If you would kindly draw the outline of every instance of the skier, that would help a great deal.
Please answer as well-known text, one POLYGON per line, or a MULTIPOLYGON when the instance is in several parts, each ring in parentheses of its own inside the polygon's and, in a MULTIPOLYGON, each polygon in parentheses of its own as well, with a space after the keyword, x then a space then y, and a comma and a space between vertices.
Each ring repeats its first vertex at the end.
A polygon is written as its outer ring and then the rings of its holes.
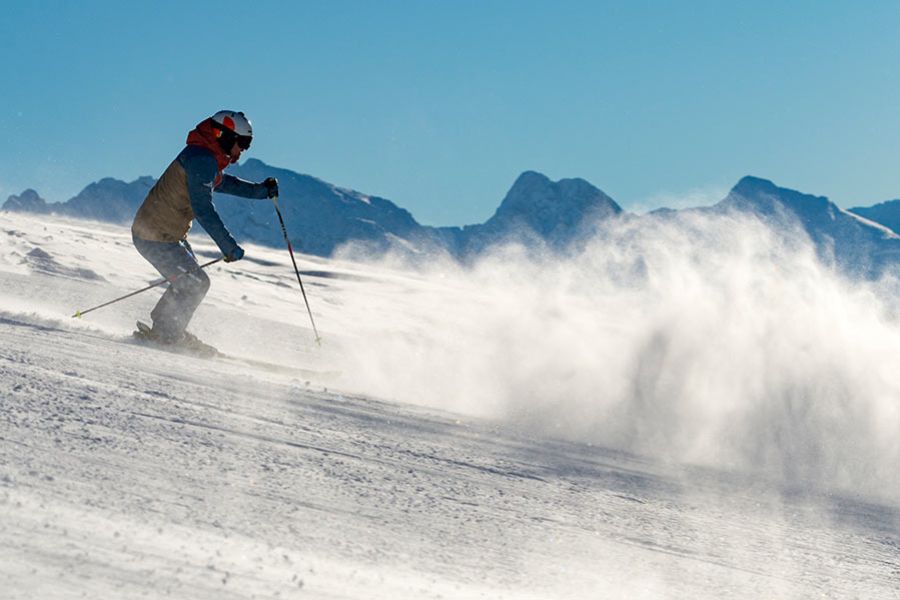
POLYGON ((272 198, 278 195, 277 179, 269 178, 260 183, 252 183, 222 172, 230 164, 237 163, 242 152, 250 147, 252 136, 251 123, 242 112, 222 110, 198 124, 188 135, 185 147, 164 172, 141 205, 132 224, 133 242, 139 253, 166 278, 181 275, 171 283, 151 313, 152 329, 139 322, 137 335, 161 344, 180 348, 206 355, 216 355, 216 350, 185 330, 210 285, 209 277, 201 270, 187 238, 194 217, 215 241, 227 262, 239 261, 245 253, 226 228, 212 202, 213 191, 254 199, 272 198))

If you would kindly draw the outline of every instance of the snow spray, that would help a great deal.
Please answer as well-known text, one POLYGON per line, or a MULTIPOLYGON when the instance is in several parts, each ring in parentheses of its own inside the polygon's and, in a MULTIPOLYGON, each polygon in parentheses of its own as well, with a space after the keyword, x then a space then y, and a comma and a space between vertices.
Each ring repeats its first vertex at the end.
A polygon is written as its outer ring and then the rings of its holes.
MULTIPOLYGON (((868 491, 900 498, 900 480, 895 467, 900 455, 900 325, 896 317, 898 283, 892 276, 868 283, 845 278, 824 262, 801 230, 775 231, 748 215, 714 215, 698 211, 686 215, 606 222, 574 251, 564 254, 512 246, 499 247, 465 268, 449 258, 417 269, 406 288, 398 279, 396 294, 345 298, 345 309, 369 316, 359 322, 359 337, 346 350, 344 372, 355 374, 354 384, 368 393, 498 419, 524 431, 593 443, 667 460, 763 472, 791 482, 868 491)), ((379 266, 395 267, 400 259, 388 257, 379 266)))

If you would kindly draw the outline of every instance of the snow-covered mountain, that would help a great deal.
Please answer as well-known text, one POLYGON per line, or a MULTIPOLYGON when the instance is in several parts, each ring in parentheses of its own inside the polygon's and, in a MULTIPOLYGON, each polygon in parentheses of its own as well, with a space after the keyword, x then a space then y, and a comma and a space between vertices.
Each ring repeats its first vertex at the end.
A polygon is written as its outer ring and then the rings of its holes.
POLYGON ((151 177, 141 177, 129 183, 112 178, 105 178, 90 184, 74 197, 62 203, 48 203, 33 189, 24 190, 23 194, 10 196, 2 206, 2 210, 16 212, 26 212, 42 214, 52 213, 79 218, 116 223, 126 223, 131 221, 138 208, 156 181, 151 177))
POLYGON ((459 256, 476 255, 492 245, 508 242, 518 242, 526 245, 545 244, 553 248, 562 249, 581 237, 591 232, 597 221, 616 216, 622 213, 621 207, 607 195, 583 179, 565 179, 554 182, 542 174, 528 170, 519 176, 493 216, 483 224, 471 225, 460 228, 441 228, 441 233, 450 243, 453 254, 459 256))
MULTIPOLYGON (((425 240, 427 230, 417 222, 408 211, 400 208, 389 200, 338 187, 311 176, 270 166, 257 159, 249 159, 242 164, 230 167, 229 172, 246 180, 261 181, 268 177, 275 177, 279 179, 280 206, 293 242, 305 252, 326 257, 342 244, 352 240, 366 245, 377 253, 395 245, 425 240)), ((283 245, 282 234, 272 205, 269 201, 256 202, 225 195, 217 195, 216 204, 223 218, 237 238, 274 246, 283 245)))
MULTIPOLYGON (((45 214, 51 211, 51 206, 33 189, 26 189, 19 195, 10 195, 2 207, 4 211, 45 214)), ((57 206, 52 206, 53 209, 57 206)))
MULTIPOLYGON (((311 254, 329 256, 341 245, 351 242, 376 254, 388 249, 422 252, 441 250, 460 256, 476 253, 493 244, 514 241, 527 244, 540 240, 554 247, 561 247, 580 235, 593 220, 621 213, 621 209, 614 201, 584 180, 571 179, 554 182, 536 172, 525 172, 517 179, 494 216, 484 224, 461 227, 434 228, 419 224, 410 213, 386 199, 335 186, 314 177, 271 166, 257 159, 251 159, 228 169, 232 174, 255 182, 272 176, 279 179, 282 211, 294 245, 311 254)), ((129 222, 154 181, 151 177, 142 177, 130 184, 110 178, 91 184, 74 198, 59 204, 46 204, 32 189, 10 198, 3 206, 4 210, 24 212, 54 213, 117 223, 129 222)), ((251 202, 225 195, 217 195, 216 203, 223 219, 238 239, 279 247, 284 242, 273 208, 269 202, 251 202)))
POLYGON ((794 227, 798 228, 812 240, 819 256, 826 264, 832 264, 844 272, 852 275, 864 277, 876 277, 890 267, 900 265, 900 237, 889 228, 840 208, 825 197, 806 194, 793 190, 779 187, 770 181, 755 177, 744 177, 732 189, 726 198, 712 208, 716 211, 739 211, 754 214, 779 231, 790 232, 794 227))
POLYGON ((900 199, 894 199, 868 207, 856 207, 849 209, 849 211, 869 220, 880 224, 896 232, 900 232, 900 199))
MULTIPOLYGON (((555 182, 540 173, 528 170, 518 177, 492 217, 483 224, 438 228, 420 225, 410 213, 386 199, 335 186, 319 179, 252 159, 230 168, 230 173, 255 182, 274 176, 280 180, 282 210, 294 246, 308 253, 326 257, 351 242, 358 255, 378 255, 388 250, 428 256, 436 252, 470 260, 493 246, 514 242, 527 246, 563 250, 592 235, 613 219, 623 218, 640 223, 642 219, 672 218, 695 211, 740 212, 751 214, 787 235, 806 235, 814 242, 820 259, 851 275, 871 278, 900 263, 900 238, 888 227, 899 226, 900 200, 867 209, 843 210, 827 199, 780 187, 767 180, 749 176, 742 179, 721 202, 711 208, 678 210, 660 209, 643 218, 625 213, 613 199, 584 179, 565 179, 555 182)), ((154 182, 150 176, 127 183, 109 178, 93 183, 72 199, 60 204, 47 203, 32 189, 7 199, 3 210, 45 214, 49 212, 116 223, 128 223, 154 182)), ((238 240, 279 247, 284 241, 271 203, 217 195, 216 204, 225 221, 238 240)))
POLYGON ((129 223, 148 193, 155 183, 155 178, 145 176, 128 183, 112 178, 105 178, 89 185, 77 195, 64 203, 64 209, 60 212, 66 215, 95 220, 116 223, 129 223))

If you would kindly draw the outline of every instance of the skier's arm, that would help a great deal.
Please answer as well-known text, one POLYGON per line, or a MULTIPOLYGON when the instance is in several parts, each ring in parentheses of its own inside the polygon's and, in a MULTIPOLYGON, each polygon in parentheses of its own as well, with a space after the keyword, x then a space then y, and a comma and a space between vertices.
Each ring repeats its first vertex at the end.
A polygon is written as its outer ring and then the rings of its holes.
POLYGON ((186 172, 188 189, 192 208, 195 218, 216 243, 225 256, 231 256, 238 247, 236 242, 227 229, 215 209, 212 202, 212 194, 218 170, 215 159, 212 155, 205 152, 199 152, 183 157, 182 164, 186 172))
POLYGON ((221 183, 214 190, 218 192, 246 198, 257 199, 267 199, 267 188, 264 184, 250 182, 228 174, 223 174, 221 183))

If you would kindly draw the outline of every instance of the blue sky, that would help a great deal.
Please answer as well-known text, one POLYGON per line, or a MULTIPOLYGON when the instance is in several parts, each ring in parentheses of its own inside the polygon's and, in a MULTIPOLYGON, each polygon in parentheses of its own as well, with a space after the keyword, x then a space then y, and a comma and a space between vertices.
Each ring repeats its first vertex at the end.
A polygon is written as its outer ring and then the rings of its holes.
POLYGON ((828 196, 844 207, 900 198, 900 2, 533 2, 469 1, 271 2, 21 2, 6 0, 0 20, 0 201, 31 186, 51 201, 65 200, 100 177, 158 176, 182 146, 187 130, 220 107, 246 111, 257 135, 248 156, 392 200, 427 225, 459 225, 484 221, 492 214, 519 172, 536 169, 552 178, 584 177, 630 210, 713 202, 746 173, 764 177, 784 186, 828 196))

